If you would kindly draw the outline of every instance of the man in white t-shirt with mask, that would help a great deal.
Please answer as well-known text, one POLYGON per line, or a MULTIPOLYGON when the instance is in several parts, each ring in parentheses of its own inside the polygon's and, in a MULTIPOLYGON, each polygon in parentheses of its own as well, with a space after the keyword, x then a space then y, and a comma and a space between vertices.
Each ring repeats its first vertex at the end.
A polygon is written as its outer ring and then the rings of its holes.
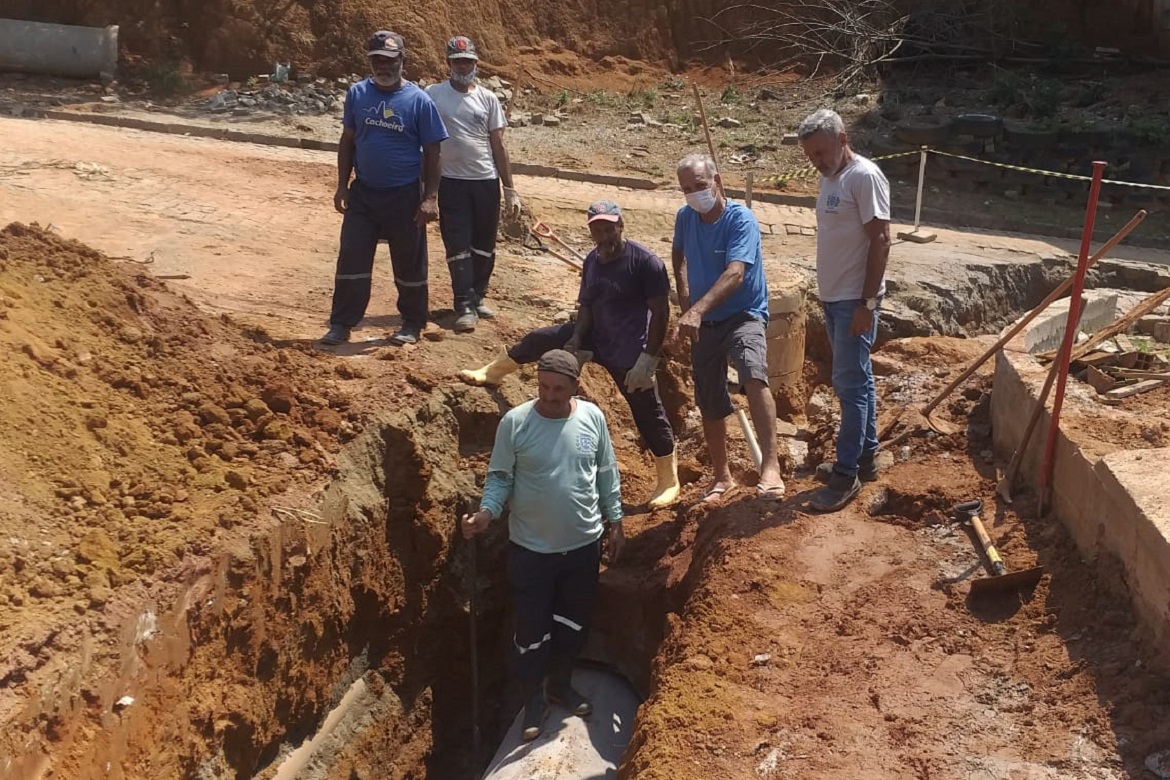
POLYGON ((799 126, 798 137, 805 154, 821 175, 817 207, 817 270, 818 292, 832 349, 832 383, 842 411, 836 446, 836 462, 822 464, 817 474, 827 484, 810 499, 811 508, 821 511, 838 511, 858 494, 861 482, 877 479, 875 457, 877 450, 876 391, 870 355, 877 336, 878 313, 885 290, 884 277, 890 249, 890 200, 888 180, 877 165, 851 150, 841 117, 835 112, 823 108, 808 116, 799 126))
POLYGON ((436 105, 450 135, 441 148, 442 176, 438 193, 440 229, 452 282, 456 318, 454 329, 458 332, 472 332, 480 319, 495 316, 484 300, 494 267, 496 237, 499 221, 501 181, 505 206, 510 217, 518 216, 523 205, 514 188, 503 136, 507 123, 500 101, 492 91, 476 84, 478 56, 474 43, 464 35, 448 40, 446 52, 451 75, 448 80, 428 87, 426 92, 436 105))

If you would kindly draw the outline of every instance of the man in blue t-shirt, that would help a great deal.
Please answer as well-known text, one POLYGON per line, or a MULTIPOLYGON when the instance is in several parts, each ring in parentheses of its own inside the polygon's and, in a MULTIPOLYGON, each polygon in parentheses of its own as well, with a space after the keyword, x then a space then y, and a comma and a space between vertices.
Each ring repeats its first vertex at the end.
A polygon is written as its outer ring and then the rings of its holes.
POLYGON ((349 340, 351 330, 363 319, 369 301, 374 257, 379 240, 388 241, 402 324, 390 340, 397 345, 417 343, 427 322, 428 308, 426 224, 438 217, 437 193, 440 177, 440 143, 449 136, 433 101, 417 85, 401 78, 405 51, 403 39, 394 32, 376 31, 367 47, 372 76, 350 88, 345 102, 342 133, 338 151, 338 185, 334 199, 335 209, 344 215, 329 328, 321 343, 338 344, 349 340), (350 172, 356 173, 351 185, 350 172))
POLYGON ((768 294, 762 263, 761 235, 757 221, 749 209, 724 197, 721 180, 711 157, 695 154, 682 158, 676 173, 687 202, 676 214, 672 259, 682 314, 677 326, 678 333, 692 340, 692 360, 696 401, 703 419, 704 434, 715 475, 703 501, 717 501, 735 486, 728 464, 725 419, 735 411, 727 387, 727 364, 733 361, 746 394, 762 455, 757 491, 761 496, 781 498, 785 489, 778 465, 774 401, 768 389, 766 326, 768 318, 768 294))
POLYGON ((669 321, 669 278, 663 261, 642 245, 624 238, 624 224, 620 207, 609 200, 592 203, 587 212, 589 230, 596 246, 586 257, 578 297, 579 308, 576 322, 533 330, 493 362, 479 369, 460 371, 460 378, 474 385, 496 385, 522 364, 536 362, 547 350, 563 348, 578 355, 582 364, 592 359, 608 371, 629 406, 636 426, 655 458, 658 483, 647 505, 653 510, 675 503, 679 493, 674 435, 657 389, 655 375, 669 321))

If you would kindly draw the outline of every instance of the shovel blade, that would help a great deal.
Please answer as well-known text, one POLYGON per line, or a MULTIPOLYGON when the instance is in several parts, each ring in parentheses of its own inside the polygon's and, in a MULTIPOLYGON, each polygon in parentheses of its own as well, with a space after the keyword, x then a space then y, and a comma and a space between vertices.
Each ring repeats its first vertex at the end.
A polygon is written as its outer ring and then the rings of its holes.
POLYGON ((943 419, 935 417, 931 414, 927 414, 923 416, 928 426, 936 432, 942 435, 952 435, 957 433, 961 430, 960 426, 943 419))
POLYGON ((1043 567, 1035 567, 1029 569, 997 576, 987 577, 972 581, 970 595, 974 597, 994 595, 1030 590, 1036 586, 1044 573, 1043 567))

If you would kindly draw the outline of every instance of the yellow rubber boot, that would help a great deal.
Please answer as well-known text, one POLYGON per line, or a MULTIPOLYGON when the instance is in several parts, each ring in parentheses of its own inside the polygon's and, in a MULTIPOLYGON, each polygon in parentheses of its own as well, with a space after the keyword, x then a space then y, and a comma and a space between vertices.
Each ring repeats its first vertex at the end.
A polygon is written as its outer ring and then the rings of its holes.
POLYGON ((518 370, 520 366, 505 353, 482 368, 474 370, 461 370, 458 377, 469 384, 481 386, 486 385, 496 386, 509 374, 518 370))
POLYGON ((651 509, 663 508, 672 505, 677 501, 680 490, 680 486, 677 474, 677 461, 676 452, 655 458, 657 474, 657 485, 654 493, 647 505, 651 509))

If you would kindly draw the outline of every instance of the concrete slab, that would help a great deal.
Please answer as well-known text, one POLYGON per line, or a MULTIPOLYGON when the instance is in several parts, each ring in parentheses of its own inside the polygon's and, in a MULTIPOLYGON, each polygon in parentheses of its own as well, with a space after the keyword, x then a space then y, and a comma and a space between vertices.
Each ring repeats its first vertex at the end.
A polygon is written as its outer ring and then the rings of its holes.
MULTIPOLYGON (((1023 330, 1021 334, 1025 350, 1031 353, 1040 353, 1059 348, 1066 329, 1071 298, 1064 298, 1056 301, 1023 330)), ((1079 330, 1091 334, 1109 325, 1116 320, 1118 312, 1118 296, 1114 293, 1092 290, 1087 290, 1082 297, 1083 302, 1079 330)))
MULTIPOLYGON (((1119 561, 1136 611, 1146 630, 1157 642, 1170 639, 1170 470, 1170 449, 1119 450, 1111 444, 1093 439, 1091 433, 1060 430, 1057 435, 1051 502, 1056 515, 1066 527, 1084 558, 1091 563, 1102 558, 1119 561)), ((1013 350, 1004 350, 997 356, 991 404, 994 446, 998 455, 1007 460, 1018 447, 1047 372, 1032 356, 1013 350)), ((1038 480, 1051 409, 1050 401, 1021 464, 1021 477, 1035 486, 1038 480)), ((1064 403, 1066 409, 1078 408, 1103 418, 1130 414, 1101 406, 1080 383, 1071 383, 1064 403)))

